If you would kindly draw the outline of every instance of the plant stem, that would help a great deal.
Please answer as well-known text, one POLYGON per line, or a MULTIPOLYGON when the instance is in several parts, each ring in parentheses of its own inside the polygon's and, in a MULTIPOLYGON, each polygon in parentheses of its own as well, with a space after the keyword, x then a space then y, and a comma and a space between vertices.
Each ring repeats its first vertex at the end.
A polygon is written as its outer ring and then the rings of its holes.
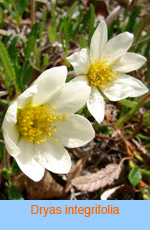
POLYGON ((31 29, 33 25, 35 20, 35 1, 33 0, 31 0, 30 6, 31 8, 31 16, 30 14, 31 22, 31 29))
POLYGON ((5 147, 4 156, 4 160, 5 166, 8 170, 10 168, 9 155, 5 147))
POLYGON ((149 14, 146 18, 144 23, 141 29, 138 34, 135 42, 137 42, 141 36, 142 31, 143 31, 150 19, 150 15, 149 14))
MULTIPOLYGON (((143 174, 148 175, 146 176, 150 176, 150 170, 140 169, 141 168, 137 169, 143 174)), ((129 165, 132 170, 135 166, 136 168, 136 165, 132 162, 134 161, 130 160, 129 161, 129 165)))
MULTIPOLYGON (((8 153, 5 147, 4 156, 4 161, 5 167, 8 171, 9 173, 10 167, 10 158, 8 153)), ((11 183, 11 177, 9 174, 8 179, 9 186, 11 183)))
MULTIPOLYGON (((144 23, 138 34, 134 43, 130 49, 130 51, 133 51, 134 50, 134 46, 139 43, 138 42, 138 41, 141 37, 142 32, 148 23, 150 19, 150 15, 149 14, 146 18, 144 23)), ((140 42, 141 42, 141 41, 140 40, 140 42)))
POLYGON ((137 105, 133 106, 133 107, 126 115, 119 119, 116 123, 117 127, 121 128, 125 122, 127 122, 134 114, 143 104, 145 102, 150 98, 150 93, 148 93, 145 97, 141 99, 137 105))
POLYGON ((140 155, 136 153, 136 151, 133 152, 133 153, 136 159, 142 163, 145 163, 145 161, 140 155))
POLYGON ((15 92, 15 93, 17 97, 20 93, 20 90, 17 84, 17 82, 14 82, 15 92))

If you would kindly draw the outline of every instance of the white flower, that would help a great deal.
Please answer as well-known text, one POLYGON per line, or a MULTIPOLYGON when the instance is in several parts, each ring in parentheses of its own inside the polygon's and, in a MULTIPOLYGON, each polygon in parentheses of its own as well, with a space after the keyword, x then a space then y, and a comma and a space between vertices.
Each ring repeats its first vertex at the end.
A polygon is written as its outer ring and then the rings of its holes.
POLYGON ((90 87, 79 84, 71 83, 65 83, 67 74, 67 70, 65 66, 51 68, 43 72, 30 88, 24 91, 9 107, 5 116, 3 124, 3 131, 6 147, 10 155, 14 157, 20 168, 24 173, 34 181, 38 181, 43 177, 45 168, 55 173, 66 173, 70 170, 71 164, 70 156, 64 146, 71 148, 82 146, 90 141, 94 138, 94 131, 89 121, 83 117, 74 113, 78 111, 85 103, 90 93, 90 87))
POLYGON ((107 42, 107 27, 105 22, 101 21, 93 35, 90 46, 90 50, 83 48, 80 52, 76 52, 67 58, 74 68, 75 72, 77 76, 71 82, 78 82, 87 84, 91 86, 91 93, 87 101, 87 106, 90 112, 99 124, 104 118, 104 113, 105 105, 103 95, 107 98, 112 101, 117 101, 123 99, 127 97, 134 97, 139 96, 148 92, 148 89, 144 86, 142 82, 126 74, 127 73, 135 70, 140 68, 145 62, 146 58, 138 54, 132 53, 126 51, 130 48, 133 41, 133 34, 126 32, 120 34, 107 42))

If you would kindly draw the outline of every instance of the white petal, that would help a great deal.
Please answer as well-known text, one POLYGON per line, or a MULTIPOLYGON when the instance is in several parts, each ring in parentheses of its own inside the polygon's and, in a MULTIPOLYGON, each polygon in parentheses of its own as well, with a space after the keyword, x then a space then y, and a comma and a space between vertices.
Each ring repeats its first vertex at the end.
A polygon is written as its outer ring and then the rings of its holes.
POLYGON ((63 145, 67 147, 72 148, 78 147, 86 144, 94 138, 95 134, 95 133, 91 124, 87 119, 82 116, 75 114, 70 115, 66 116, 66 121, 62 122, 58 122, 56 125, 57 133, 56 132, 56 137, 63 145))
POLYGON ((38 90, 37 92, 37 85, 32 85, 32 86, 25 90, 17 99, 17 107, 21 109, 31 102, 32 101, 32 97, 37 94, 38 90))
POLYGON ((3 130, 13 126, 17 121, 17 102, 15 101, 14 103, 9 106, 4 118, 3 124, 2 126, 3 130))
POLYGON ((105 104, 103 96, 101 95, 96 87, 92 87, 91 93, 88 101, 87 104, 88 109, 97 122, 100 123, 102 122, 104 118, 104 114, 105 104))
POLYGON ((20 153, 20 149, 17 145, 17 144, 19 137, 19 133, 16 126, 15 125, 11 127, 8 127, 10 128, 4 130, 3 133, 5 144, 7 150, 10 155, 14 157, 18 156, 20 153))
POLYGON ((78 110, 82 108, 88 99, 91 89, 88 85, 86 85, 78 83, 66 83, 63 88, 60 94, 54 98, 55 99, 51 101, 51 105, 49 106, 55 106, 56 108, 55 114, 65 113, 69 113, 68 114, 77 112, 78 110))
POLYGON ((99 60, 102 54, 103 49, 105 44, 106 44, 107 40, 107 26, 105 22, 103 21, 101 21, 101 22, 96 29, 92 37, 90 47, 90 56, 93 63, 95 60, 99 60))
POLYGON ((114 71, 118 71, 122 73, 127 73, 135 70, 140 68, 146 61, 146 58, 143 56, 138 54, 132 53, 130 53, 128 52, 119 59, 113 69, 114 71))
POLYGON ((26 140, 23 137, 19 140, 18 145, 20 149, 20 153, 21 152, 17 158, 16 156, 16 161, 20 168, 28 177, 34 181, 38 181, 41 180, 44 175, 44 171, 45 171, 44 167, 35 159, 34 144, 26 140))
POLYGON ((118 77, 118 79, 113 80, 111 84, 103 89, 104 94, 108 97, 108 99, 112 101, 116 101, 129 97, 137 97, 142 95, 148 92, 148 90, 144 84, 139 80, 128 75, 124 74, 122 76, 118 77))
POLYGON ((68 62, 70 62, 73 67, 76 74, 87 74, 88 71, 91 64, 89 57, 88 50, 85 48, 82 49, 78 52, 76 52, 70 56, 68 57, 67 58, 68 62))
POLYGON ((59 67, 54 67, 43 72, 34 83, 35 84, 37 85, 38 93, 34 96, 32 101, 33 105, 37 106, 48 103, 51 98, 55 96, 62 87, 64 85, 67 75, 67 69, 65 66, 61 66, 59 67))
POLYGON ((132 36, 134 35, 128 32, 124 32, 109 40, 105 47, 103 52, 102 57, 105 56, 107 60, 108 60, 108 64, 109 64, 114 61, 119 57, 125 54, 130 47, 133 41, 134 36, 132 36), (107 59, 107 58, 109 55, 110 57, 107 59))
POLYGON ((69 155, 66 149, 59 143, 52 140, 47 140, 46 142, 42 143, 39 145, 35 145, 35 152, 37 153, 36 158, 45 168, 55 173, 68 173, 71 167, 71 160, 69 155))
POLYGON ((78 76, 74 78, 69 82, 71 83, 78 83, 86 85, 88 85, 88 79, 86 75, 80 75, 82 76, 78 76))

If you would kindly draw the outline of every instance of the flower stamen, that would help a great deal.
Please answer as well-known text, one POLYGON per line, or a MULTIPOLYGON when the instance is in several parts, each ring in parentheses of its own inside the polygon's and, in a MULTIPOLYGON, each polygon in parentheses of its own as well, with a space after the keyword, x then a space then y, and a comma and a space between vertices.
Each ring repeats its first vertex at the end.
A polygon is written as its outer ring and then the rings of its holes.
POLYGON ((110 85, 110 83, 113 78, 117 79, 118 71, 116 71, 114 72, 112 68, 116 63, 114 62, 109 65, 107 64, 108 60, 103 60, 107 57, 104 56, 102 61, 98 60, 95 60, 95 61, 91 66, 89 70, 87 75, 88 77, 89 83, 91 86, 95 86, 100 88, 104 88, 106 85, 110 85))
POLYGON ((65 113, 57 115, 54 111, 56 110, 55 106, 49 107, 50 103, 46 104, 48 105, 44 105, 36 107, 26 106, 26 107, 22 109, 18 109, 17 118, 17 123, 18 129, 21 135, 31 142, 34 142, 38 144, 45 142, 46 142, 47 138, 49 138, 55 141, 57 141, 57 139, 53 137, 52 138, 52 134, 57 132, 56 126, 53 122, 61 121, 65 121, 65 113))

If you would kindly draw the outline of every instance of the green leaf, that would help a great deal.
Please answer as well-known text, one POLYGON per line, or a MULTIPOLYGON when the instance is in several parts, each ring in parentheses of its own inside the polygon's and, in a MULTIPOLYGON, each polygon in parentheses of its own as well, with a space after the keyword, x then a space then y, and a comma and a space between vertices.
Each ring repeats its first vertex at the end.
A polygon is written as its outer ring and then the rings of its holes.
POLYGON ((14 160, 11 166, 11 169, 12 173, 19 173, 20 171, 20 169, 18 165, 15 160, 14 160))
POLYGON ((13 35, 14 34, 11 34, 6 37, 4 37, 3 42, 3 43, 7 48, 7 44, 10 39, 13 35))
POLYGON ((125 22, 127 18, 129 13, 129 7, 127 7, 126 9, 125 7, 124 16, 124 20, 125 22))
POLYGON ((81 47, 82 48, 86 48, 88 45, 84 35, 82 33, 79 38, 79 41, 78 41, 81 47))
POLYGON ((117 23, 117 31, 118 35, 120 33, 122 33, 122 29, 120 20, 120 16, 118 16, 116 21, 117 23))
POLYGON ((11 103, 9 101, 5 99, 1 99, 0 102, 6 105, 9 105, 11 103))
POLYGON ((39 23, 37 21, 33 26, 31 31, 28 37, 28 41, 26 46, 25 49, 25 55, 27 59, 29 58, 31 53, 34 49, 34 48, 36 41, 38 31, 39 27, 39 23))
POLYGON ((135 106, 136 104, 137 106, 137 102, 128 100, 129 99, 124 99, 120 100, 120 103, 126 106, 127 107, 131 108, 135 106))
POLYGON ((42 21, 45 25, 46 22, 47 16, 47 10, 44 8, 42 11, 42 21))
POLYGON ((108 31, 108 39, 109 39, 113 36, 115 24, 115 22, 111 22, 113 23, 109 26, 108 31))
POLYGON ((145 125, 150 126, 150 109, 145 112, 147 113, 145 113, 143 118, 145 118, 143 120, 145 124, 145 125))
POLYGON ((78 34, 80 34, 80 27, 83 20, 83 13, 82 9, 79 8, 79 12, 80 12, 76 22, 77 23, 74 27, 73 34, 72 32, 72 37, 74 37, 78 34))
POLYGON ((146 16, 140 20, 136 25, 133 32, 134 32, 134 41, 136 41, 137 37, 141 30, 147 18, 146 16))
POLYGON ((52 43, 56 41, 57 41, 57 37, 56 30, 53 26, 49 26, 47 32, 48 32, 48 36, 51 43, 52 41, 52 43))
POLYGON ((1 40, 0 43, 0 60, 4 69, 5 73, 5 83, 8 88, 13 80, 14 84, 16 81, 15 71, 12 64, 10 59, 9 56, 8 52, 6 48, 2 42, 1 40))
POLYGON ((86 103, 77 113, 77 114, 82 115, 83 115, 87 118, 91 116, 91 115, 87 108, 87 107, 86 103))
POLYGON ((90 8, 90 24, 89 33, 88 46, 90 46, 91 37, 92 37, 94 30, 94 25, 95 13, 95 9, 93 5, 91 3, 90 8))
POLYGON ((142 178, 142 176, 141 172, 140 172, 138 167, 134 167, 130 172, 128 176, 128 178, 130 182, 133 186, 136 186, 142 178))
POLYGON ((90 10, 89 10, 86 15, 83 21, 83 25, 81 29, 81 32, 83 32, 86 28, 90 20, 90 10))
POLYGON ((12 40, 9 46, 8 51, 9 55, 13 62, 14 58, 15 59, 17 52, 17 51, 16 47, 15 47, 18 41, 19 36, 15 36, 12 40))
POLYGON ((48 54, 45 54, 44 59, 43 57, 42 69, 44 69, 48 64, 50 59, 48 54))
POLYGON ((4 143, 2 142, 0 142, 0 158, 3 159, 4 157, 4 143))
MULTIPOLYGON (((20 66, 17 62, 15 65, 15 69, 17 81, 17 83, 21 91, 24 91, 25 90, 22 79, 22 73, 23 75, 21 64, 20 66)), ((18 52, 18 57, 20 57, 19 53, 18 52)))
POLYGON ((150 141, 150 136, 146 136, 139 133, 139 134, 136 135, 136 137, 137 137, 144 140, 150 141))
POLYGON ((2 27, 3 19, 3 11, 1 5, 0 6, 0 29, 2 27))
POLYGON ((22 15, 25 10, 26 6, 27 6, 28 0, 19 0, 16 6, 16 8, 18 12, 19 15, 22 15))
POLYGON ((142 8, 140 7, 136 7, 132 12, 129 19, 128 23, 125 29, 126 31, 133 32, 134 28, 136 24, 136 20, 140 13, 142 8))
MULTIPOLYGON (((8 106, 7 104, 1 115, 2 123, 3 121, 8 108, 8 106)), ((2 100, 1 101, 2 103, 2 100)))
POLYGON ((84 19, 83 20, 82 24, 84 25, 82 27, 81 30, 82 33, 85 29, 86 30, 87 27, 89 23, 90 24, 92 25, 93 22, 92 23, 90 20, 92 19, 92 21, 94 20, 93 19, 93 18, 95 15, 96 14, 93 15, 93 11, 95 11, 96 3, 97 5, 98 0, 93 0, 91 6, 90 4, 90 8, 86 14, 84 19))
POLYGON ((40 49, 37 48, 37 44, 35 44, 34 50, 35 60, 35 64, 38 69, 40 69, 41 61, 41 53, 42 53, 40 49))
POLYGON ((150 150, 150 144, 146 144, 145 147, 145 149, 150 150))
POLYGON ((9 185, 8 190, 8 199, 11 200, 24 200, 24 199, 20 191, 17 187, 13 185, 9 185))
POLYGON ((78 4, 78 2, 76 0, 71 6, 67 14, 68 17, 71 18, 78 4))
POLYGON ((45 24, 43 23, 42 22, 39 26, 39 45, 41 48, 42 44, 43 36, 44 28, 45 24))
POLYGON ((64 19, 64 23, 63 24, 64 30, 65 44, 65 50, 67 53, 69 46, 69 39, 70 41, 69 32, 69 25, 67 17, 65 15, 64 19))
POLYGON ((52 23, 55 27, 56 25, 56 14, 55 16, 56 8, 56 4, 52 3, 51 6, 51 13, 52 23))
POLYGON ((7 168, 3 168, 2 171, 3 176, 7 181, 9 178, 11 173, 10 172, 7 168))
MULTIPOLYGON (((147 69, 147 73, 146 71, 147 75, 150 73, 150 60, 149 62, 150 58, 150 40, 148 41, 147 42, 145 49, 144 55, 147 59, 148 60, 147 63, 148 68, 147 69)), ((149 83, 150 85, 150 80, 149 83)))
POLYGON ((98 127, 98 131, 103 134, 105 135, 109 135, 113 133, 112 132, 107 126, 101 125, 98 127))
POLYGON ((12 3, 10 1, 4 0, 3 0, 3 4, 2 2, 4 10, 6 8, 10 14, 11 16, 15 17, 16 15, 16 14, 11 8, 9 5, 9 3, 12 3))
POLYGON ((26 84, 30 79, 32 75, 33 71, 33 67, 27 60, 24 65, 24 67, 22 73, 23 74, 22 77, 23 84, 26 84))

